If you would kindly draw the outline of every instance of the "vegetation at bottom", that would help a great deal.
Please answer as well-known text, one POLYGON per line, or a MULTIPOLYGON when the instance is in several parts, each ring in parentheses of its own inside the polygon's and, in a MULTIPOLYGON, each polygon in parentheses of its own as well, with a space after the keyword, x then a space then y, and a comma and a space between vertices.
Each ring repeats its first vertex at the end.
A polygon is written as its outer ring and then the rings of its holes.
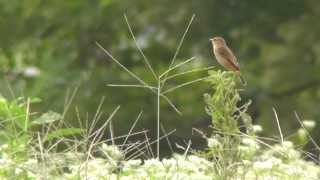
MULTIPOLYGON (((0 179, 202 179, 315 179, 320 179, 320 168, 317 164, 318 160, 312 153, 303 151, 302 147, 310 140, 314 142, 310 134, 315 126, 315 122, 299 120, 301 127, 296 133, 289 137, 283 137, 279 123, 277 127, 280 136, 274 137, 264 137, 260 135, 264 127, 253 124, 253 120, 247 112, 252 101, 245 102, 241 101, 241 92, 245 87, 241 86, 237 76, 231 72, 216 70, 211 70, 205 81, 211 86, 211 90, 204 95, 205 106, 206 111, 211 117, 210 130, 206 133, 196 130, 206 141, 207 145, 205 150, 197 151, 188 146, 181 146, 183 153, 175 153, 169 157, 161 159, 156 158, 150 148, 154 142, 149 142, 146 136, 146 142, 136 142, 128 141, 128 138, 136 133, 144 133, 134 131, 134 125, 125 136, 118 137, 116 136, 109 139, 102 138, 106 132, 112 132, 112 119, 119 111, 119 107, 115 108, 98 128, 94 126, 102 115, 98 108, 96 115, 91 119, 83 121, 79 118, 79 122, 83 122, 79 128, 75 128, 67 124, 65 120, 65 112, 59 113, 51 111, 43 112, 32 112, 30 107, 39 102, 38 98, 18 98, 10 100, 0 96, 0 179)), ((315 148, 319 150, 318 145, 314 143, 315 148)), ((276 117, 276 121, 282 121, 276 117)))

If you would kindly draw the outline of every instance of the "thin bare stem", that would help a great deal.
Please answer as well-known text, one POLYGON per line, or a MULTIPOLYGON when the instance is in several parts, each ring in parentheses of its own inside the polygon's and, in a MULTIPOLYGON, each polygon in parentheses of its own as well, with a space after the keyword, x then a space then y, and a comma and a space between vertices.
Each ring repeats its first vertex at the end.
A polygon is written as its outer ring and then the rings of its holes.
POLYGON ((143 111, 141 111, 136 119, 130 129, 128 134, 122 144, 123 145, 125 145, 134 128, 136 125, 136 124, 142 115, 143 111))
POLYGON ((277 123, 278 130, 280 135, 281 144, 283 144, 284 140, 282 132, 279 121, 277 113, 275 109, 276 108, 272 108, 272 109, 274 113, 275 118, 277 123))
MULTIPOLYGON (((114 87, 129 87, 136 88, 134 87, 141 88, 147 88, 151 90, 151 92, 155 93, 156 95, 157 93, 157 87, 150 86, 140 85, 121 85, 113 84, 109 84, 109 86, 114 87)), ((168 97, 162 94, 161 93, 161 97, 163 97, 174 110, 180 115, 182 115, 181 111, 179 111, 179 110, 168 97)))
POLYGON ((137 41, 133 32, 130 24, 127 18, 126 14, 124 14, 124 17, 129 30, 132 37, 134 41, 136 46, 143 58, 146 65, 149 69, 153 75, 156 81, 157 79, 158 81, 158 78, 155 72, 147 58, 143 52, 137 41))
POLYGON ((113 126, 112 121, 113 120, 110 120, 109 127, 110 135, 112 143, 112 145, 115 145, 114 134, 113 126))
MULTIPOLYGON (((133 146, 131 146, 125 149, 124 154, 125 152, 125 155, 129 154, 131 152, 136 149, 140 149, 140 151, 143 149, 144 149, 148 146, 145 146, 141 148, 139 147, 141 146, 145 144, 147 144, 145 143, 149 140, 144 140, 146 141, 138 142, 134 143, 133 146)), ((135 153, 134 151, 131 155, 127 157, 129 160, 129 157, 134 155, 140 152, 138 152, 137 150, 135 153)))
MULTIPOLYGON (((171 151, 171 153, 174 153, 171 142, 170 141, 168 136, 167 135, 166 140, 171 151)), ((165 133, 166 135, 166 131, 162 123, 161 124, 161 129, 164 135, 165 133)))
POLYGON ((175 111, 180 115, 182 115, 182 113, 173 103, 168 97, 162 94, 161 93, 161 97, 163 97, 175 111))
MULTIPOLYGON (((157 93, 157 89, 159 88, 155 87, 146 85, 121 85, 113 84, 109 84, 109 86, 116 87, 132 87, 143 88, 147 88, 151 90, 151 92, 155 93, 156 95, 157 93)), ((161 93, 161 97, 163 97, 176 112, 180 115, 182 115, 181 111, 175 106, 169 98, 161 93)))
POLYGON ((102 132, 104 128, 105 129, 107 125, 111 120, 120 108, 120 106, 117 106, 117 107, 111 114, 105 122, 99 129, 94 132, 91 133, 91 131, 89 131, 89 135, 88 138, 90 138, 97 135, 98 134, 100 134, 101 130, 102 132))
POLYGON ((184 154, 185 159, 190 148, 192 143, 191 144, 191 140, 189 140, 188 143, 188 145, 184 153, 184 154))
POLYGON ((171 71, 175 69, 180 67, 181 66, 190 62, 194 60, 196 60, 196 58, 194 57, 192 57, 176 65, 175 66, 168 69, 160 75, 160 79, 161 78, 164 76, 165 76, 171 71))
POLYGON ((181 39, 177 48, 170 64, 169 69, 172 67, 176 59, 176 58, 180 51, 182 45, 184 41, 185 37, 188 32, 193 21, 195 16, 195 14, 193 14, 187 26, 186 30, 185 30, 181 39))
POLYGON ((122 151, 125 156, 129 153, 135 149, 136 149, 144 143, 142 142, 138 141, 130 144, 122 151))
MULTIPOLYGON (((148 131, 149 130, 143 130, 143 131, 132 133, 131 136, 132 136, 136 135, 141 134, 148 131)), ((126 138, 127 136, 127 134, 119 136, 112 138, 115 140, 123 138, 126 138)), ((106 139, 105 142, 107 142, 111 141, 111 139, 106 139)))
POLYGON ((211 67, 202 68, 194 69, 184 72, 175 74, 167 77, 165 80, 167 80, 180 76, 185 75, 191 73, 203 71, 206 71, 214 68, 214 66, 209 66, 211 67))
POLYGON ((158 80, 157 98, 157 140, 158 138, 157 147, 157 157, 158 161, 160 157, 159 153, 160 155, 160 139, 159 141, 160 135, 160 104, 161 88, 161 82, 162 81, 158 80))
MULTIPOLYGON (((165 135, 156 140, 151 142, 150 145, 151 145, 158 142, 164 138, 170 135, 176 131, 176 129, 175 129, 171 131, 165 135)), ((133 157, 131 154, 131 156, 126 159, 135 159, 133 157)), ((134 156, 134 157, 138 157, 142 154, 137 154, 139 155, 134 156)))
POLYGON ((27 100, 26 115, 24 129, 25 132, 27 132, 28 128, 29 117, 30 113, 30 98, 27 99, 27 100))
POLYGON ((202 81, 209 78, 210 77, 202 77, 204 78, 200 78, 184 83, 179 85, 171 88, 163 92, 163 94, 165 94, 173 91, 177 89, 191 84, 202 81))
POLYGON ((11 95, 12 99, 16 99, 16 96, 12 88, 12 87, 9 82, 8 77, 4 76, 6 77, 4 79, 10 94, 11 95))
POLYGON ((154 158, 154 154, 151 147, 148 136, 147 137, 147 132, 144 133, 147 143, 147 148, 150 153, 152 158, 154 158))
MULTIPOLYGON (((112 113, 102 127, 93 134, 95 134, 91 143, 89 146, 89 147, 87 151, 87 156, 86 161, 86 165, 88 161, 91 156, 91 153, 92 149, 94 146, 96 142, 96 139, 99 139, 99 133, 100 135, 99 131, 100 132, 105 128, 108 123, 113 117, 119 109, 120 107, 119 105, 112 113)), ((90 138, 89 136, 88 139, 90 138)))
POLYGON ((164 138, 170 135, 176 131, 176 129, 172 130, 165 135, 160 137, 160 138, 151 142, 150 145, 154 144, 154 143, 158 142, 164 138))
POLYGON ((294 111, 295 116, 298 121, 300 124, 302 128, 304 128, 307 134, 307 135, 318 151, 320 151, 320 147, 319 146, 316 142, 312 137, 305 127, 302 121, 301 120, 301 119, 296 111, 294 111))
POLYGON ((156 89, 157 89, 157 87, 149 86, 141 85, 137 85, 133 84, 135 85, 123 84, 107 84, 107 86, 114 87, 128 87, 141 88, 156 89))
MULTIPOLYGON (((184 41, 185 37, 188 32, 193 21, 195 17, 195 14, 193 14, 187 26, 187 27, 184 32, 177 48, 173 57, 169 66, 169 68, 170 70, 173 65, 176 59, 178 54, 179 54, 180 50, 181 47, 184 41)), ((164 79, 165 79, 168 74, 166 74, 164 79)), ((164 87, 165 82, 164 80, 163 85, 164 87)))
POLYGON ((72 93, 70 98, 66 98, 66 101, 64 106, 64 110, 62 115, 63 119, 62 117, 63 120, 70 107, 77 93, 79 87, 76 87, 72 93))
POLYGON ((123 69, 128 73, 135 79, 141 83, 142 84, 146 86, 150 86, 140 78, 127 68, 123 65, 116 59, 104 48, 97 42, 96 41, 96 45, 101 49, 116 63, 123 69))
POLYGON ((105 99, 104 95, 102 98, 103 99, 101 99, 95 114, 93 118, 93 120, 90 127, 89 132, 92 132, 96 124, 102 115, 101 111, 103 103, 104 103, 105 99))
POLYGON ((40 135, 39 131, 37 134, 37 138, 39 146, 39 148, 41 156, 40 156, 42 161, 44 161, 44 152, 43 143, 40 136, 40 135))

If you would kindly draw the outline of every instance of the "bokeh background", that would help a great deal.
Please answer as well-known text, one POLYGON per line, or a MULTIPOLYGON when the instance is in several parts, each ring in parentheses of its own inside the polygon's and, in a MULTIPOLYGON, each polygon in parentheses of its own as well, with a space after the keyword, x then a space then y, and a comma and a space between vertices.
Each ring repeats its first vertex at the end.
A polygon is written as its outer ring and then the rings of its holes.
MULTIPOLYGON (((77 127, 76 106, 82 117, 93 117, 101 99, 105 97, 102 109, 105 113, 102 119, 107 117, 117 105, 122 105, 114 120, 115 135, 126 134, 139 112, 143 109, 143 115, 136 129, 150 129, 150 137, 154 134, 156 126, 156 98, 148 90, 106 87, 108 83, 136 84, 136 81, 114 63, 95 45, 96 40, 120 61, 150 84, 154 84, 152 73, 148 72, 129 32, 123 16, 125 12, 139 43, 157 73, 163 72, 168 66, 191 16, 196 15, 177 59, 180 62, 194 56, 198 59, 177 71, 182 72, 192 68, 216 65, 217 69, 221 68, 214 59, 209 38, 219 35, 224 37, 237 56, 248 84, 242 94, 245 101, 251 99, 253 103, 249 110, 255 123, 263 125, 264 135, 273 136, 277 135, 272 107, 276 108, 285 137, 289 137, 300 127, 293 112, 297 111, 303 119, 308 119, 320 122, 320 2, 316 0, 247 0, 243 1, 231 0, 164 0, 158 1, 148 0, 120 0, 64 1, 58 0, 44 1, 40 0, 14 1, 0 0, 0 94, 10 99, 21 96, 40 97, 42 102, 32 106, 33 111, 38 112, 50 110, 63 112, 66 97, 74 88, 80 87, 65 120, 77 127)), ((177 140, 194 138, 191 132, 192 127, 202 128, 209 125, 210 119, 205 112, 203 94, 211 90, 204 81, 178 90, 169 96, 182 112, 182 116, 176 114, 166 102, 161 103, 162 121, 167 131, 177 129, 172 138, 177 140)), ((205 73, 196 73, 169 82, 169 87, 207 75, 205 73)), ((320 136, 318 124, 313 133, 314 137, 320 136)))

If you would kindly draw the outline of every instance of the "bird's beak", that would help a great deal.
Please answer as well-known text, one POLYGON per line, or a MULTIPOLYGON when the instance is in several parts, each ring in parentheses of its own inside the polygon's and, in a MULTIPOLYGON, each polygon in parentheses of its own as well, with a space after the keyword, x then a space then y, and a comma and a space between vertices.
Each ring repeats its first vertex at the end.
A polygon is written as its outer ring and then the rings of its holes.
POLYGON ((209 41, 213 41, 212 37, 211 39, 210 37, 209 41))

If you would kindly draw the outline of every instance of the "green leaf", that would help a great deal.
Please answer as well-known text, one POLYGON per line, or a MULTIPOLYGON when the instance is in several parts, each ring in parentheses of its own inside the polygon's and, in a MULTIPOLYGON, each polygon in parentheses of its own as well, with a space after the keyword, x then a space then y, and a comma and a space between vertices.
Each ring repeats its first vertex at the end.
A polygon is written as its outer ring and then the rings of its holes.
POLYGON ((41 125, 54 122, 59 120, 63 118, 62 117, 61 114, 51 111, 47 111, 49 112, 43 114, 38 118, 33 121, 32 122, 33 125, 41 125))
POLYGON ((79 128, 63 128, 56 130, 49 133, 48 134, 46 138, 45 137, 45 141, 49 141, 55 138, 60 138, 64 137, 69 136, 80 134, 84 131, 83 129, 79 128))
POLYGON ((37 97, 33 97, 31 98, 30 99, 30 103, 39 103, 43 100, 37 97))

